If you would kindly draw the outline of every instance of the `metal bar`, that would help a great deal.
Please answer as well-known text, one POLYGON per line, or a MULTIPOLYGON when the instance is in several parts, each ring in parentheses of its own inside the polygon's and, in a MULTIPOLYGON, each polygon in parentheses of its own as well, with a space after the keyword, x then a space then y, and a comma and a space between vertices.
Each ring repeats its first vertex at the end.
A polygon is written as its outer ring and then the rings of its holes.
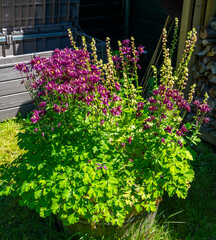
POLYGON ((6 37, 0 37, 0 42, 6 42, 6 37))
POLYGON ((15 14, 15 4, 14 0, 12 0, 12 20, 13 18, 12 23, 13 27, 12 25, 12 32, 14 30, 15 26, 15 16, 14 18, 15 14))
POLYGON ((43 0, 43 27, 45 27, 46 19, 46 0, 43 0))
POLYGON ((26 17, 25 22, 25 27, 28 28, 29 24, 29 22, 30 14, 29 16, 30 10, 30 6, 29 1, 26 1, 26 6, 25 19, 26 17))
POLYGON ((207 0, 206 12, 205 13, 204 25, 207 25, 209 22, 211 15, 213 15, 215 12, 215 0, 207 0))
POLYGON ((194 27, 197 29, 198 26, 203 24, 204 12, 205 8, 206 0, 196 0, 195 2, 194 13, 192 25, 194 27))
POLYGON ((0 30, 2 33, 3 23, 3 5, 2 0, 0 0, 0 30))
POLYGON ((52 26, 54 25, 54 21, 55 17, 54 19, 55 11, 55 0, 53 0, 52 7, 52 26))
POLYGON ((191 22, 192 12, 193 8, 194 0, 184 0, 183 3, 182 15, 181 20, 180 30, 179 41, 177 57, 177 62, 176 66, 178 67, 182 59, 182 56, 184 49, 188 31, 189 30, 191 26, 191 22))
POLYGON ((33 3, 33 14, 32 12, 33 20, 33 25, 32 23, 33 27, 35 27, 36 18, 35 20, 36 16, 35 17, 36 8, 36 0, 34 0, 33 3))
POLYGON ((58 7, 58 17, 57 24, 61 23, 60 22, 60 15, 61 11, 60 13, 61 7, 61 0, 59 0, 58 7))
POLYGON ((14 41, 18 41, 31 39, 42 38, 47 37, 51 37, 66 36, 67 34, 67 32, 53 32, 51 33, 38 34, 24 35, 16 35, 12 36, 12 40, 14 41))
POLYGON ((70 0, 68 0, 67 7, 67 19, 66 17, 67 24, 69 22, 70 8, 70 0))

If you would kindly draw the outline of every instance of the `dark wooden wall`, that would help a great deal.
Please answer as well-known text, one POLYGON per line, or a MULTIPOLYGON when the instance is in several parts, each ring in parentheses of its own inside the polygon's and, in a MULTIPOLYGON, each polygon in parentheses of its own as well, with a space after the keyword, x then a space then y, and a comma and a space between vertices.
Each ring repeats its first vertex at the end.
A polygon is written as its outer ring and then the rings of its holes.
MULTIPOLYGON (((125 31, 123 2, 122 0, 80 0, 79 24, 82 30, 89 35, 97 38, 103 40, 108 36, 111 38, 111 42, 115 43, 119 40, 123 40, 125 31)), ((162 30, 166 17, 165 13, 160 6, 157 0, 131 0, 129 24, 129 35, 133 35, 135 37, 137 45, 141 44, 145 46, 148 52, 147 56, 144 60, 144 63, 148 63, 155 48, 162 30)), ((32 59, 33 55, 32 53, 18 56, 12 56, 5 58, 0 56, 0 121, 15 116, 18 111, 25 112, 30 110, 31 106, 31 102, 30 97, 21 83, 21 79, 19 73, 14 71, 14 64, 32 59)), ((48 55, 52 53, 47 53, 48 55)))
POLYGON ((79 24, 85 33, 102 40, 105 40, 107 36, 113 41, 121 40, 123 37, 124 26, 124 22, 122 4, 122 0, 80 0, 80 7, 79 24))
POLYGON ((143 65, 147 66, 154 51, 158 42, 161 33, 165 22, 167 17, 167 15, 160 5, 158 1, 156 0, 134 0, 132 1, 131 2, 131 6, 130 29, 130 34, 134 36, 137 44, 141 44, 145 46, 147 51, 147 55, 145 59, 144 60, 145 64, 143 65))
MULTIPOLYGON (((21 84, 22 79, 19 72, 14 70, 14 65, 20 62, 30 61, 33 58, 34 54, 25 54, 25 55, 9 57, 5 58, 0 58, 0 122, 13 117, 17 116, 18 112, 25 114, 26 113, 33 109, 32 101, 23 84, 21 84)), ((48 51, 43 53, 39 54, 40 56, 45 57, 49 57, 52 53, 52 51, 48 51)))

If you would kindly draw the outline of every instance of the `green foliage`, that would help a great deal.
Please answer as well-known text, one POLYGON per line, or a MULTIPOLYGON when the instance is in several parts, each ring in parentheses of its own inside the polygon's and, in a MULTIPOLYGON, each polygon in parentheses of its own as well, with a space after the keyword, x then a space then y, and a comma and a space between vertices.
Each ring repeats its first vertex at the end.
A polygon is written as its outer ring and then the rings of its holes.
MULTIPOLYGON (((215 188, 216 158, 214 151, 214 147, 202 142, 190 150, 195 160, 192 163, 195 173, 195 179, 191 185, 187 199, 180 199, 174 196, 170 198, 165 194, 162 202, 159 207, 158 216, 156 220, 148 233, 143 235, 142 234, 135 240, 153 240, 164 239, 169 240, 192 239, 205 239, 206 237, 214 239, 215 233, 215 227, 216 217, 212 213, 215 207, 215 193, 211 190, 215 188), (183 211, 170 219, 170 215, 181 210, 183 211)), ((76 238, 70 236, 56 223, 56 219, 53 215, 42 220, 35 211, 18 205, 18 199, 11 197, 0 197, 0 238, 13 240, 24 239, 41 239, 45 240, 52 239, 71 240, 75 239, 84 240, 94 239, 87 235, 77 234, 76 238)), ((5 156, 10 162, 16 157, 15 153, 19 150, 16 139, 16 135, 23 123, 12 120, 1 123, 1 129, 6 129, 11 128, 10 133, 10 139, 8 139, 8 146, 13 146, 13 149, 7 152, 5 156)), ((9 135, 4 135, 4 140, 9 135)), ((115 235, 111 238, 111 239, 115 239, 115 235)), ((109 239, 105 237, 101 239, 109 239)))
POLYGON ((11 162, 18 156, 21 154, 22 154, 23 150, 18 148, 17 145, 17 139, 16 135, 20 130, 21 126, 22 128, 22 124, 19 120, 15 119, 9 119, 11 120, 0 123, 0 140, 1 138, 0 145, 0 166, 5 164, 9 164, 11 162))
MULTIPOLYGON (((136 58, 137 52, 132 38, 130 49, 133 61, 124 54, 125 49, 119 42, 119 51, 120 61, 117 69, 109 51, 109 39, 107 43, 108 64, 104 64, 94 59, 95 64, 94 68, 90 59, 85 59, 87 63, 83 68, 83 59, 81 59, 77 71, 86 73, 86 67, 90 73, 83 81, 70 80, 74 85, 78 82, 76 94, 63 92, 63 84, 57 85, 57 83, 65 80, 66 73, 57 76, 54 92, 48 92, 52 79, 49 83, 49 75, 44 76, 45 70, 41 70, 32 78, 37 83, 46 77, 48 82, 36 89, 30 89, 33 94, 40 93, 39 109, 34 111, 33 116, 26 121, 25 132, 18 133, 19 147, 26 152, 21 155, 7 168, 2 169, 2 182, 0 182, 0 195, 12 195, 20 198, 20 205, 34 209, 44 218, 54 214, 66 225, 77 223, 81 219, 88 220, 91 226, 103 221, 118 226, 122 226, 128 214, 134 209, 138 212, 146 211, 151 212, 155 211, 165 192, 170 196, 176 195, 180 198, 186 198, 189 186, 195 176, 190 163, 193 159, 189 145, 196 140, 199 124, 185 127, 182 122, 185 111, 190 109, 189 103, 184 99, 181 91, 184 85, 185 64, 183 62, 179 71, 173 75, 169 55, 164 43, 165 60, 160 75, 161 85, 154 88, 152 97, 146 101, 140 94, 141 89, 133 85, 138 83, 136 58), (95 77, 95 68, 98 69, 100 81, 89 84, 90 79, 95 77), (89 89, 93 88, 91 94, 78 91, 87 85, 89 89), (180 76, 177 82, 179 89, 174 89, 175 74, 180 76), (109 101, 104 103, 104 99, 109 101)), ((189 36, 192 44, 194 40, 194 31, 189 36)), ((69 53, 78 56, 77 50, 69 53)), ((203 118, 204 114, 200 110, 199 112, 203 118)), ((81 54, 86 54, 85 49, 81 54)), ((185 56, 186 62, 189 56, 185 56)), ((72 65, 78 63, 74 61, 72 65)))

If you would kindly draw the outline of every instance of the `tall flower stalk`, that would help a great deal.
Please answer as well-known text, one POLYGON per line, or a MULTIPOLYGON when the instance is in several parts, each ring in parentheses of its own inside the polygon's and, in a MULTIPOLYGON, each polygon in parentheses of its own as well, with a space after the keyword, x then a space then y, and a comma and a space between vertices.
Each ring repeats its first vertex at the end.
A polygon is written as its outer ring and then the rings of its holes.
POLYGON ((164 30, 163 46, 164 56, 164 62, 160 72, 153 66, 157 81, 151 97, 144 99, 141 95, 141 90, 138 85, 137 71, 140 66, 138 62, 141 54, 145 52, 143 46, 136 48, 133 39, 127 39, 119 43, 118 54, 113 55, 110 46, 110 40, 107 38, 107 63, 97 59, 95 41, 91 45, 92 54, 88 52, 86 42, 83 37, 83 49, 77 47, 69 30, 72 49, 67 48, 62 50, 56 49, 50 58, 35 57, 28 64, 22 63, 17 65, 16 69, 25 74, 29 92, 36 101, 36 106, 29 120, 31 124, 27 126, 25 133, 20 133, 20 146, 26 149, 26 153, 16 160, 17 165, 5 170, 1 175, 0 195, 13 193, 21 198, 21 204, 37 210, 43 218, 53 213, 58 215, 65 225, 77 223, 81 219, 86 219, 94 228, 99 222, 104 222, 118 226, 122 226, 131 212, 155 211, 165 192, 171 196, 176 195, 181 198, 185 198, 194 175, 190 162, 193 158, 189 144, 198 142, 197 135, 200 126, 203 121, 207 121, 203 116, 210 110, 207 104, 207 95, 204 103, 193 99, 194 85, 191 89, 188 100, 184 99, 183 90, 187 76, 187 65, 195 43, 195 30, 189 33, 183 60, 178 69, 174 72, 170 58, 172 54, 166 45, 166 31, 164 30), (184 113, 190 112, 192 107, 198 112, 194 124, 184 122, 184 113))

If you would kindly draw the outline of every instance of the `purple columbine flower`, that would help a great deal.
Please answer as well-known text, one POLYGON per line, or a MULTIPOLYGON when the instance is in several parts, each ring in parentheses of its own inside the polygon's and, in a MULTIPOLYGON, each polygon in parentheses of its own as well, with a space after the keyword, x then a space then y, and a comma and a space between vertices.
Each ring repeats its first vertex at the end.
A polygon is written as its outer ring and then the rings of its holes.
POLYGON ((182 149, 182 145, 183 146, 181 141, 179 140, 178 139, 178 143, 182 149))
POLYGON ((106 165, 103 165, 104 169, 107 170, 107 169, 106 165))
POLYGON ((30 118, 32 123, 34 123, 34 124, 38 122, 41 118, 39 115, 39 111, 38 110, 34 110, 33 116, 30 118))
POLYGON ((158 95, 160 91, 158 90, 160 89, 156 89, 154 90, 153 91, 153 95, 158 95))
POLYGON ((205 124, 208 124, 210 120, 209 118, 204 118, 203 120, 205 124))
POLYGON ((38 128, 35 128, 34 132, 35 134, 38 130, 38 128))
POLYGON ((164 113, 161 113, 161 118, 164 119, 167 117, 164 113))
POLYGON ((103 125, 105 121, 106 120, 100 120, 100 125, 103 125))
POLYGON ((143 130, 146 130, 150 128, 151 127, 147 124, 144 124, 143 126, 143 130))
POLYGON ((44 137, 44 132, 42 132, 42 136, 44 137))
POLYGON ((200 107, 200 101, 198 100, 196 100, 192 102, 193 105, 199 107, 200 107))
POLYGON ((119 83, 115 82, 115 87, 117 91, 121 91, 120 90, 121 85, 119 83))
POLYGON ((138 48, 139 52, 139 54, 145 53, 144 49, 145 47, 140 45, 138 48))
POLYGON ((102 108, 102 113, 103 111, 104 115, 107 115, 107 109, 106 108, 102 108))
POLYGON ((137 106, 137 110, 139 110, 143 109, 144 105, 144 103, 142 102, 138 102, 137 106))
POLYGON ((177 131, 176 130, 176 134, 179 136, 184 135, 183 131, 181 129, 177 131))
POLYGON ((132 140, 132 137, 130 137, 127 139, 129 144, 131 144, 132 140))
POLYGON ((173 107, 173 103, 169 102, 168 101, 166 108, 170 110, 175 109, 173 107))
POLYGON ((200 107, 200 111, 202 112, 206 112, 205 113, 210 111, 211 110, 207 104, 202 104, 200 107))
POLYGON ((121 147, 125 147, 125 143, 121 143, 121 147))
POLYGON ((148 109, 152 112, 156 111, 157 109, 158 111, 158 107, 157 106, 153 106, 152 105, 148 106, 148 109))
POLYGON ((180 130, 184 132, 188 132, 187 128, 183 125, 180 130))
POLYGON ((96 163, 96 165, 98 165, 97 169, 101 169, 102 167, 100 163, 96 163))
POLYGON ((173 127, 171 126, 167 126, 164 130, 170 133, 172 133, 172 131, 173 127))
POLYGON ((165 143, 165 140, 162 136, 161 142, 164 143, 165 143))
POLYGON ((154 98, 152 97, 151 96, 148 100, 149 103, 153 103, 153 104, 157 102, 158 101, 154 98))
POLYGON ((133 159, 129 159, 129 161, 133 162, 133 159))
POLYGON ((130 44, 130 40, 128 39, 126 39, 122 41, 122 44, 126 46, 128 46, 130 44))

